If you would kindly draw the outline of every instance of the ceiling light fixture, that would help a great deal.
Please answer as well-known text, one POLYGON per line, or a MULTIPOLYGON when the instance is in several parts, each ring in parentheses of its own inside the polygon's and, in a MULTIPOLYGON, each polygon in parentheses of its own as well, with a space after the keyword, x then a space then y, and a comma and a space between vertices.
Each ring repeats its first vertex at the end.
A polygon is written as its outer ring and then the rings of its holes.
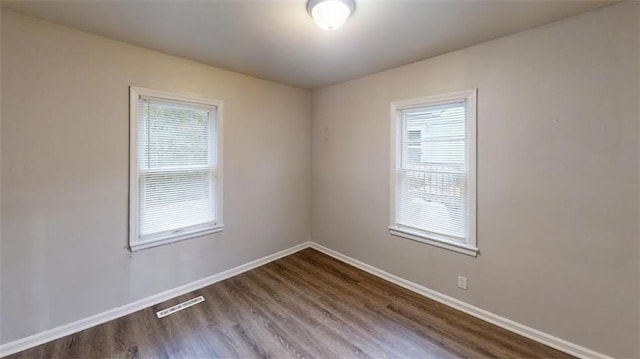
POLYGON ((307 3, 307 10, 318 26, 323 29, 328 30, 334 30, 342 26, 353 13, 355 9, 355 0, 309 0, 307 3))

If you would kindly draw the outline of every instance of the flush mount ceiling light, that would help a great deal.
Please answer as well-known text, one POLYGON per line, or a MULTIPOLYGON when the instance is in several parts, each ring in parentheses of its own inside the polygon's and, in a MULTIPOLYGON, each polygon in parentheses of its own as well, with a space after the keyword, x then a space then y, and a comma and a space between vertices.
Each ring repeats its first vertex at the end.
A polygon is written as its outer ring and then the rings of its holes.
POLYGON ((328 30, 334 30, 342 26, 353 13, 355 9, 355 0, 309 0, 307 3, 307 10, 318 26, 323 29, 328 30))

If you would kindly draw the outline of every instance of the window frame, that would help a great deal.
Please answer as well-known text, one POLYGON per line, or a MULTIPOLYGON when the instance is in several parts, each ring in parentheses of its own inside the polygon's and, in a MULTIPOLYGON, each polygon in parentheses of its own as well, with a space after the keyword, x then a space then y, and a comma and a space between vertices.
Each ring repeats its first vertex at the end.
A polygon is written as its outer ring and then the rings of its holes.
POLYGON ((129 103, 130 109, 129 120, 130 124, 129 133, 130 144, 129 177, 129 250, 134 251, 155 247, 222 231, 224 227, 223 214, 223 101, 203 98, 146 88, 131 86, 129 103), (215 146, 217 156, 215 167, 216 178, 215 195, 216 221, 212 226, 200 227, 173 234, 164 235, 157 238, 141 241, 139 230, 139 198, 140 190, 139 186, 140 170, 138 155, 138 108, 141 97, 154 98, 163 101, 176 102, 188 105, 214 107, 215 111, 213 119, 215 126, 215 136, 212 140, 215 146))
POLYGON ((477 244, 477 134, 477 89, 467 90, 431 96, 391 102, 390 107, 390 135, 391 162, 390 171, 390 224, 388 228, 390 234, 396 236, 420 242, 476 257, 479 251, 477 244), (455 242, 439 236, 399 227, 397 222, 396 213, 398 208, 399 188, 397 181, 398 170, 402 168, 401 158, 402 110, 445 104, 467 100, 466 133, 465 141, 466 145, 467 194, 467 206, 468 210, 466 243, 455 242))

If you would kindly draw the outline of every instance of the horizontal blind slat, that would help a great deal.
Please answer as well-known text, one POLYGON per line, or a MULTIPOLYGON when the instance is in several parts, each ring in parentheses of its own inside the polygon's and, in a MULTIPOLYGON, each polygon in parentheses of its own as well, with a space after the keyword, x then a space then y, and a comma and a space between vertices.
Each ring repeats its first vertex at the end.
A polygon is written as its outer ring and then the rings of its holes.
POLYGON ((466 102, 449 103, 402 110, 400 127, 401 131, 399 147, 400 155, 400 168, 398 169, 396 181, 398 188, 396 219, 399 225, 445 236, 455 240, 463 240, 467 235, 467 193, 466 102))
POLYGON ((139 103, 138 113, 139 163, 139 238, 149 238, 156 234, 177 231, 207 223, 215 223, 216 215, 215 197, 217 156, 214 141, 216 137, 215 108, 144 97, 139 103))

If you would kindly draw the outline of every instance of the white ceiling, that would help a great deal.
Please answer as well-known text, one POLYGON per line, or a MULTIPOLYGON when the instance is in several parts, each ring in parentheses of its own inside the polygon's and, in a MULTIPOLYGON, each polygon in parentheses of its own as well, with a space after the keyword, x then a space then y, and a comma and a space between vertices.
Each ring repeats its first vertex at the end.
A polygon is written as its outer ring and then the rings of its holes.
POLYGON ((614 1, 531 1, 521 0, 499 1, 436 1, 358 0, 355 13, 342 28, 332 32, 320 30, 306 12, 304 0, 298 1, 186 1, 182 0, 164 1, 1 1, 4 8, 114 39, 258 77, 307 89, 317 88, 428 58, 612 4, 614 1))

